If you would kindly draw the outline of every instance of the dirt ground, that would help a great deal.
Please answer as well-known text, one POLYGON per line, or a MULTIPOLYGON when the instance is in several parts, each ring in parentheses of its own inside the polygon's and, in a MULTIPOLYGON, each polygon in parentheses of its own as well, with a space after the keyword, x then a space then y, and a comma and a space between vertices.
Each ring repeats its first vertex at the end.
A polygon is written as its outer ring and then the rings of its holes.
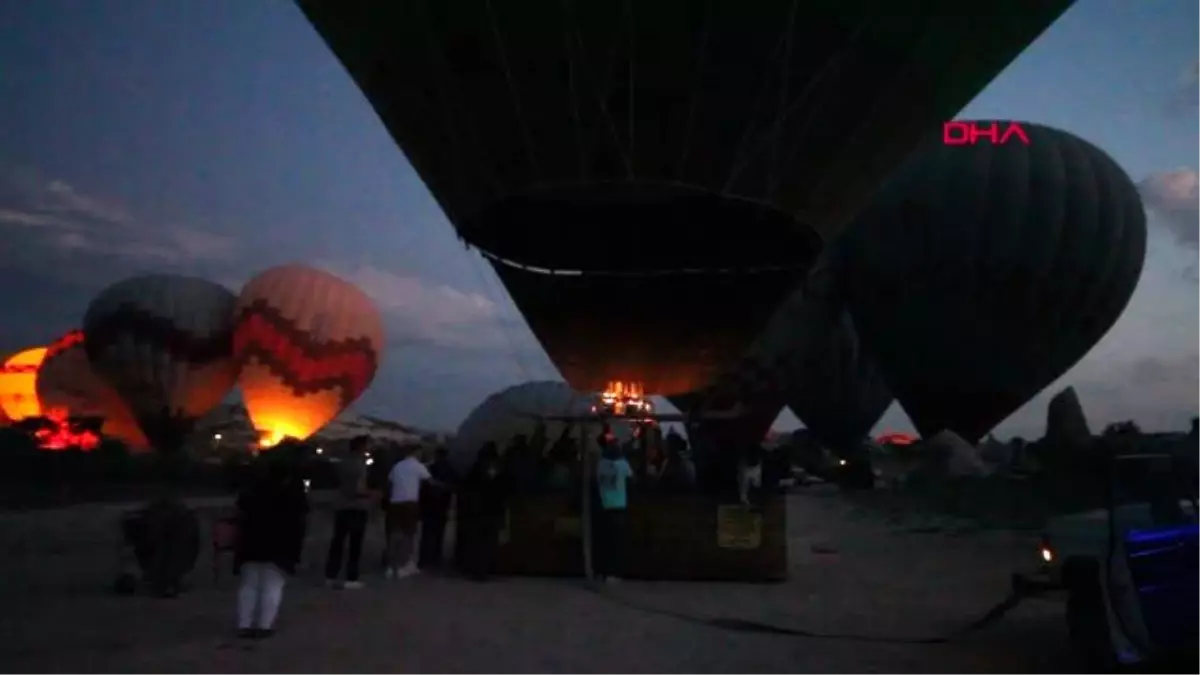
MULTIPOLYGON (((0 513, 0 546, 5 564, 0 584, 7 611, 0 615, 0 671, 23 672, 752 672, 1070 672, 1061 606, 1049 601, 1028 601, 1000 622, 948 645, 914 645, 827 640, 725 630, 666 615, 658 609, 703 618, 749 619, 804 630, 921 638, 948 632, 980 615, 1006 593, 1009 573, 1030 564, 1027 536, 999 533, 921 533, 861 512, 832 492, 819 490, 790 498, 791 581, 767 585, 624 582, 604 596, 566 579, 505 579, 482 585, 450 576, 425 575, 388 583, 372 572, 361 592, 323 589, 320 570, 330 525, 328 514, 314 514, 305 570, 288 586, 276 637, 249 644, 232 638, 235 580, 227 572, 214 584, 207 550, 202 556, 190 591, 178 599, 114 596, 108 590, 114 570, 116 518, 124 506, 108 505, 31 513, 0 513)), ((374 523, 367 563, 378 561, 380 524, 374 523)), ((210 513, 228 502, 217 500, 197 505, 210 513)))

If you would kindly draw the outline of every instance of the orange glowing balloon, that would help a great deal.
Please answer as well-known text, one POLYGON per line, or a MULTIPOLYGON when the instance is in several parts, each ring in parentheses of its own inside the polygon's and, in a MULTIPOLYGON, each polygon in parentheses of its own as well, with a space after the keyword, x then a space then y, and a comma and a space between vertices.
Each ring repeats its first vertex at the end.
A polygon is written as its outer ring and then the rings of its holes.
POLYGON ((79 417, 96 417, 104 419, 101 434, 122 441, 132 452, 147 452, 150 445, 133 415, 118 393, 95 373, 86 355, 83 331, 76 330, 68 333, 48 347, 36 378, 36 391, 42 410, 62 416, 79 417))
POLYGON ((42 413, 35 387, 38 370, 47 351, 46 347, 35 347, 23 350, 9 357, 0 368, 0 407, 11 421, 18 421, 30 417, 36 417, 42 413))
POLYGON ((301 265, 285 265, 264 271, 247 283, 239 296, 235 315, 234 354, 240 367, 239 382, 251 421, 263 436, 262 445, 270 446, 289 436, 303 441, 333 419, 371 384, 380 360, 384 337, 383 321, 373 301, 356 286, 329 273, 301 265))

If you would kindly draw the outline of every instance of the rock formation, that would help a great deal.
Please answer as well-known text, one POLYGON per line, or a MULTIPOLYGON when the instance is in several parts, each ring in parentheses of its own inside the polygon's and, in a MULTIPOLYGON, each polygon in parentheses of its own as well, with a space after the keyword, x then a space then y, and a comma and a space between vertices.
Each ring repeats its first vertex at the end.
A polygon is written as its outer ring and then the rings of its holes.
POLYGON ((1053 397, 1048 406, 1045 439, 1054 446, 1077 448, 1090 443, 1092 435, 1077 394, 1073 387, 1067 387, 1053 397))

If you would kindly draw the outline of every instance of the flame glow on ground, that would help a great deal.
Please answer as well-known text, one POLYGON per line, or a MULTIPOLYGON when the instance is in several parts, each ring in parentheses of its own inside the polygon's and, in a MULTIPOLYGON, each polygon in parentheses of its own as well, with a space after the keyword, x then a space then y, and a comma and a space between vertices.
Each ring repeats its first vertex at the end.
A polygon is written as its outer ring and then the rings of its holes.
POLYGON ((900 432, 889 432, 880 435, 876 438, 876 442, 881 445, 887 444, 894 445, 911 445, 920 439, 913 435, 900 432))
POLYGON ((99 446, 101 439, 98 434, 90 430, 76 430, 72 424, 66 412, 59 410, 50 410, 44 415, 45 424, 36 430, 33 435, 40 449, 53 452, 72 450, 92 451, 99 446))

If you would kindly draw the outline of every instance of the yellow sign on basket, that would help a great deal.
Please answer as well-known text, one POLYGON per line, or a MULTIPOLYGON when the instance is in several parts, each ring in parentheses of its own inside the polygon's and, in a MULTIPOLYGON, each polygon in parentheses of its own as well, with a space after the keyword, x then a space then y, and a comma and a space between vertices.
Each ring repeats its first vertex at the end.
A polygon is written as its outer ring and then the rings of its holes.
POLYGON ((738 550, 752 550, 760 547, 762 540, 762 527, 763 519, 761 513, 754 512, 750 507, 743 505, 722 505, 718 507, 717 522, 717 544, 719 548, 738 550))

